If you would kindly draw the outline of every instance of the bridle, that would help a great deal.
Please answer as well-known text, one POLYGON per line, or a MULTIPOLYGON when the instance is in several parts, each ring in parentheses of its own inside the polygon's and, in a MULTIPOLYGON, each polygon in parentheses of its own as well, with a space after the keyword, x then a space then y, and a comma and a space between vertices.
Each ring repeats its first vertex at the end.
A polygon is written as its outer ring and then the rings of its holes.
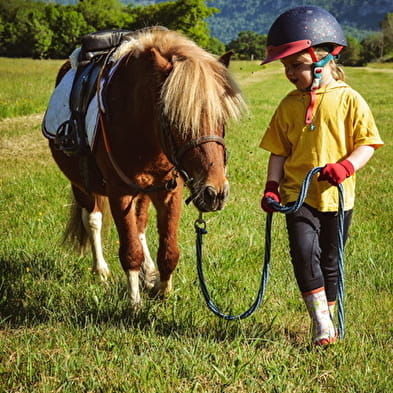
POLYGON ((224 150, 224 165, 226 165, 227 159, 227 152, 224 138, 217 135, 207 135, 188 141, 178 147, 176 143, 171 129, 171 125, 167 117, 165 115, 161 104, 160 109, 160 141, 165 154, 174 165, 177 171, 183 178, 187 186, 193 180, 182 167, 181 164, 182 159, 188 151, 206 143, 214 142, 220 144, 224 150))

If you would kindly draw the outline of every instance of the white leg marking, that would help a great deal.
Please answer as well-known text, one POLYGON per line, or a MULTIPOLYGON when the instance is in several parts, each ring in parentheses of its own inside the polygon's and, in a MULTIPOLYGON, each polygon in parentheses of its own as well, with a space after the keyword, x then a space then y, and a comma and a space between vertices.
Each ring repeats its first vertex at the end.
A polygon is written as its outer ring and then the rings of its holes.
POLYGON ((131 302, 131 306, 135 309, 137 309, 140 307, 141 303, 140 293, 139 288, 139 272, 134 270, 127 270, 125 272, 127 279, 128 289, 131 302))
POLYGON ((82 209, 82 220, 85 227, 88 232, 91 243, 93 256, 93 264, 92 268, 93 272, 97 273, 102 280, 104 281, 109 277, 110 273, 109 268, 105 260, 103 255, 101 234, 102 224, 102 212, 97 212, 89 213, 86 209, 82 209))
POLYGON ((143 251, 144 259, 142 265, 142 275, 143 283, 147 289, 152 289, 157 278, 157 271, 153 260, 150 254, 145 233, 139 233, 139 239, 141 243, 143 251))

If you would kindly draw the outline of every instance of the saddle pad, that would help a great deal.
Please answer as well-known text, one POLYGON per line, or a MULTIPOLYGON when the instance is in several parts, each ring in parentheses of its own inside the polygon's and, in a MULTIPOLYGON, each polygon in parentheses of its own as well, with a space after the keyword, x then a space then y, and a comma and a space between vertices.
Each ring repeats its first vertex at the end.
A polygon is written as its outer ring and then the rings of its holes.
MULTIPOLYGON (((52 94, 43 120, 42 129, 44 136, 50 139, 54 139, 59 128, 63 123, 70 119, 71 115, 69 100, 74 78, 76 73, 75 69, 71 68, 62 79, 52 94)), ((97 93, 91 101, 88 108, 85 118, 85 124, 89 145, 92 150, 93 148, 98 122, 98 104, 97 93)))

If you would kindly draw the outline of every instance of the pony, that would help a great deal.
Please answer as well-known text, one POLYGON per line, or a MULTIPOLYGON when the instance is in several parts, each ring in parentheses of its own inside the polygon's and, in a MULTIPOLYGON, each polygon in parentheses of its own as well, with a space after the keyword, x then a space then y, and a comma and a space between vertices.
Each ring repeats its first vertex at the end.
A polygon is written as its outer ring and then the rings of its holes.
MULTIPOLYGON (((181 34, 170 30, 150 28, 132 33, 132 39, 123 42, 113 54, 114 68, 110 80, 101 92, 102 103, 95 141, 87 165, 81 165, 82 159, 59 150, 53 140, 49 140, 49 146, 55 162, 71 183, 72 207, 65 235, 82 249, 90 244, 93 256, 92 270, 104 281, 111 275, 103 254, 101 233, 107 200, 119 238, 119 258, 126 277, 131 306, 136 309, 141 305, 140 283, 155 296, 165 297, 172 291, 172 275, 179 261, 178 230, 184 186, 189 187, 191 201, 200 212, 212 212, 223 209, 229 190, 226 167, 225 127, 230 120, 239 120, 246 107, 240 89, 228 71, 230 53, 217 58, 181 34), (157 210, 158 247, 156 265, 149 252, 146 235, 150 203, 157 210)), ((70 66, 69 60, 59 71, 57 78, 58 84, 70 66)))

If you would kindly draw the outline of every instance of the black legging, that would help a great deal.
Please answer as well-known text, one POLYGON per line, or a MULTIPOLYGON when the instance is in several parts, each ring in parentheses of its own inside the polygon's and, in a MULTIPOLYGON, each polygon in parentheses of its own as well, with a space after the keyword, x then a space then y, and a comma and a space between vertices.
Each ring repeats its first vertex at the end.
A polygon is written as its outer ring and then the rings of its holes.
MULTIPOLYGON (((337 294, 338 262, 338 217, 336 212, 321 212, 305 204, 296 212, 286 215, 287 228, 289 237, 290 251, 295 275, 299 288, 302 293, 314 290, 321 287, 325 287, 328 302, 335 302, 337 294)), ((344 244, 345 244, 351 222, 352 214, 352 210, 345 211, 344 226, 344 244)))

